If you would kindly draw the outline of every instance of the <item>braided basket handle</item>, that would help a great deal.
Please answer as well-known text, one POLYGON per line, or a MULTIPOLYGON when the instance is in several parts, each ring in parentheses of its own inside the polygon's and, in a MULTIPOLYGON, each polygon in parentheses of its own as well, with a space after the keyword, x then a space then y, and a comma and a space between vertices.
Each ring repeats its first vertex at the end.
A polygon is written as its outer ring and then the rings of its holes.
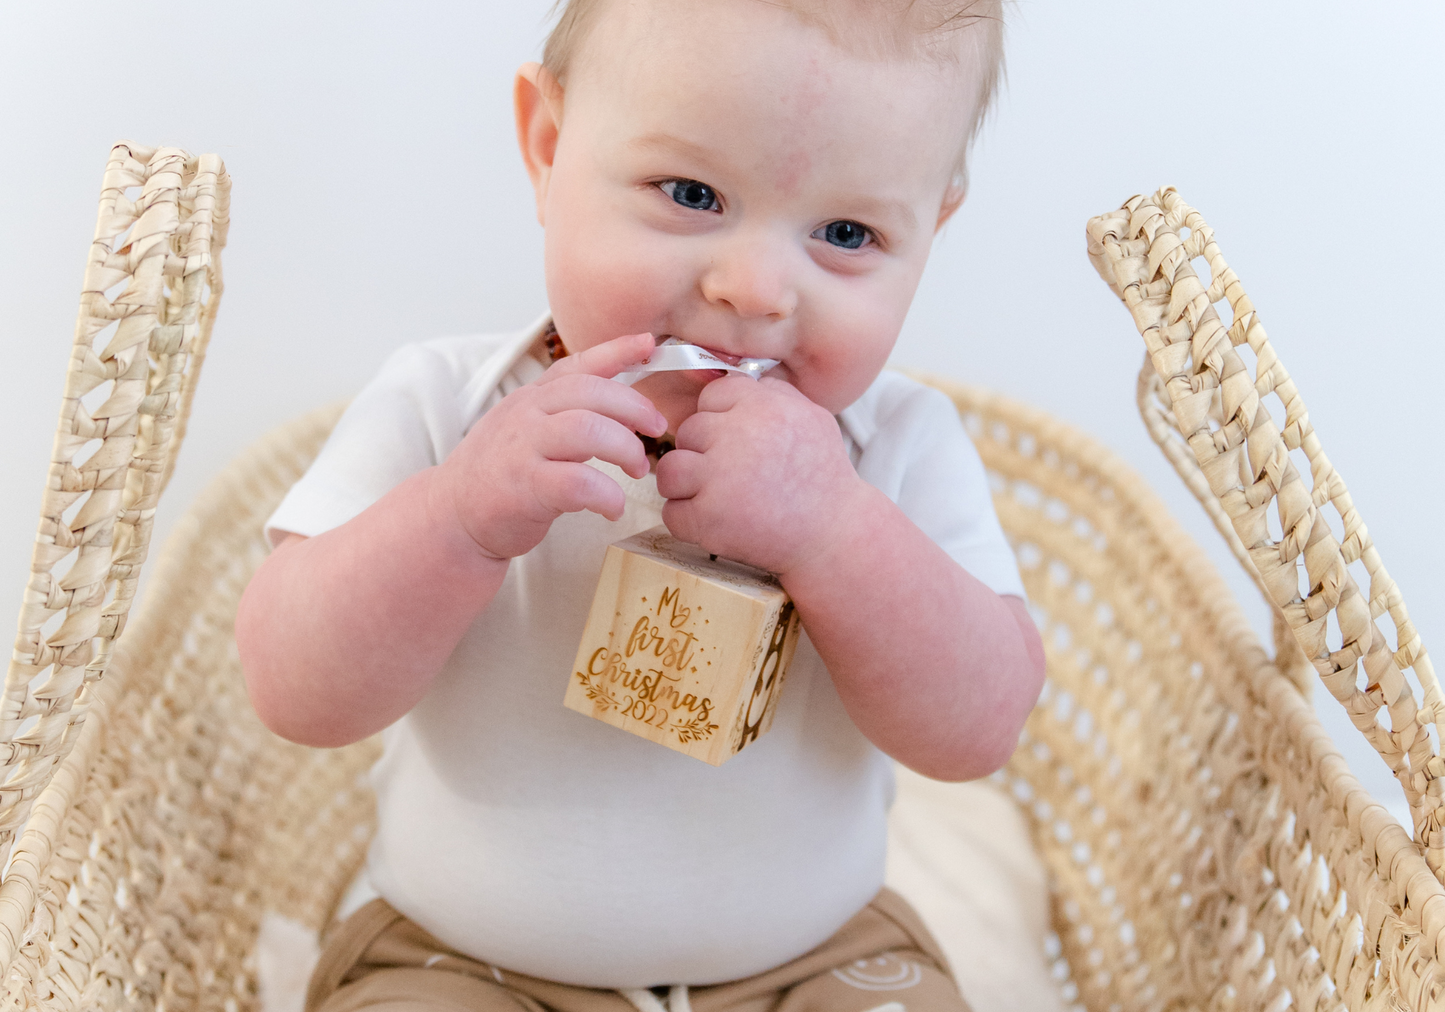
MULTIPOLYGON (((1148 433, 1189 490, 1200 503, 1241 566, 1254 581, 1273 610, 1273 636, 1275 648, 1274 664, 1308 698, 1314 682, 1313 670, 1288 623, 1270 596, 1269 590, 1219 500, 1215 497, 1200 465, 1178 428, 1163 382, 1155 370, 1150 354, 1146 350, 1139 374, 1136 391, 1137 406, 1148 433)), ((1221 421, 1212 410, 1211 419, 1216 425, 1221 421)))
POLYGON ((1100 274, 1129 309, 1147 348, 1146 369, 1140 380, 1140 406, 1153 437, 1203 503, 1323 681, 1400 781, 1412 812, 1417 844, 1438 878, 1445 869, 1441 776, 1445 768, 1428 731, 1441 714, 1442 693, 1423 645, 1338 472, 1326 457, 1296 388, 1268 340, 1254 307, 1214 241, 1213 230, 1170 187, 1150 197, 1134 196, 1118 210, 1091 219, 1087 226, 1089 257, 1100 274), (1363 594, 1347 567, 1361 561, 1369 595, 1363 594), (1387 615, 1397 645, 1393 650, 1376 620, 1387 615), (1283 409, 1283 427, 1278 426, 1265 399, 1272 396, 1283 409), (1211 278, 1206 287, 1191 263, 1202 256, 1211 278), (1420 705, 1404 672, 1412 668, 1424 698, 1420 705), (1215 306, 1226 301, 1233 321, 1226 327, 1215 306), (1291 459, 1292 450, 1303 455, 1309 482, 1291 459), (1359 662, 1363 662, 1366 686, 1358 686, 1359 662), (1378 720, 1382 707, 1388 711, 1388 728, 1378 720))
POLYGON ((74 340, 17 638, 0 701, 0 864, 4 861, 34 802, 74 744, 90 700, 88 688, 105 674, 115 641, 124 629, 148 547, 158 499, 172 471, 222 290, 220 260, 229 221, 230 180, 218 156, 122 143, 113 146, 105 171, 94 237, 88 256, 74 340))

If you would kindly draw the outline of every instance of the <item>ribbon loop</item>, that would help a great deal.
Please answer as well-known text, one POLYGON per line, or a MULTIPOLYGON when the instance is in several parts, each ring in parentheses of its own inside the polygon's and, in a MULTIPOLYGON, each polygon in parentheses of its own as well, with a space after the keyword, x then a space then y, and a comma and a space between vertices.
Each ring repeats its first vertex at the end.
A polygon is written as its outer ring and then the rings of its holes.
POLYGON ((779 364, 780 360, 763 358, 745 358, 734 364, 725 361, 702 347, 686 343, 676 338, 671 338, 658 346, 647 362, 633 370, 616 375, 614 380, 630 386, 646 375, 661 372, 701 369, 721 370, 748 376, 756 380, 770 369, 779 364))

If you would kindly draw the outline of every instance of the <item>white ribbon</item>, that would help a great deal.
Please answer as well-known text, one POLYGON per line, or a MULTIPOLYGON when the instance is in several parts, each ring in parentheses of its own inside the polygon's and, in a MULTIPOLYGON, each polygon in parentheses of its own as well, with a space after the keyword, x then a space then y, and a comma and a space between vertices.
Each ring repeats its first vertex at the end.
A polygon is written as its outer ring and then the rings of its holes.
POLYGON ((779 364, 780 360, 761 358, 745 358, 734 364, 725 361, 704 348, 684 342, 677 338, 671 338, 659 345, 647 361, 635 369, 615 376, 614 380, 630 386, 646 375, 661 372, 701 369, 720 370, 746 375, 756 380, 770 369, 779 364))

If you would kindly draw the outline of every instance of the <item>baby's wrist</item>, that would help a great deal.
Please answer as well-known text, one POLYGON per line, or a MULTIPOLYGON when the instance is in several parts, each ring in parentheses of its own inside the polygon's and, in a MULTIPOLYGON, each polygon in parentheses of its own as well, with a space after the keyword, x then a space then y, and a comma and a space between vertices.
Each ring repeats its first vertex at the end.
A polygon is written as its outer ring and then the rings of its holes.
POLYGON ((825 499, 826 507, 810 515, 801 529, 803 534, 790 554, 789 564, 776 572, 785 582, 809 579, 815 573, 823 576, 836 570, 835 560, 843 553, 852 553, 857 541, 886 520, 881 514, 880 506, 892 505, 883 494, 854 473, 825 499))
MULTIPOLYGON (((447 464, 443 463, 421 473, 426 485, 424 500, 425 520, 424 529, 446 544, 450 550, 472 554, 485 561, 507 564, 510 557, 489 547, 463 516, 459 501, 459 494, 447 464)), ((483 530, 494 525, 482 524, 483 530)))

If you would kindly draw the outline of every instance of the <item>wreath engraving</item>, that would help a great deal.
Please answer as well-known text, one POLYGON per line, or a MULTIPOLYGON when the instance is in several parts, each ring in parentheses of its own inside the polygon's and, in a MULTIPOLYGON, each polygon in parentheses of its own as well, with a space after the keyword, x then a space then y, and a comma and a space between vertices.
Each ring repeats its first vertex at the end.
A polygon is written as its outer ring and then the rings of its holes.
POLYGON ((628 695, 620 699, 606 678, 606 672, 596 673, 576 670, 575 674, 584 689, 587 698, 605 710, 615 711, 649 725, 670 731, 681 744, 707 740, 718 728, 718 724, 709 722, 709 713, 706 709, 686 720, 671 719, 671 712, 659 708, 649 700, 638 696, 628 695))

